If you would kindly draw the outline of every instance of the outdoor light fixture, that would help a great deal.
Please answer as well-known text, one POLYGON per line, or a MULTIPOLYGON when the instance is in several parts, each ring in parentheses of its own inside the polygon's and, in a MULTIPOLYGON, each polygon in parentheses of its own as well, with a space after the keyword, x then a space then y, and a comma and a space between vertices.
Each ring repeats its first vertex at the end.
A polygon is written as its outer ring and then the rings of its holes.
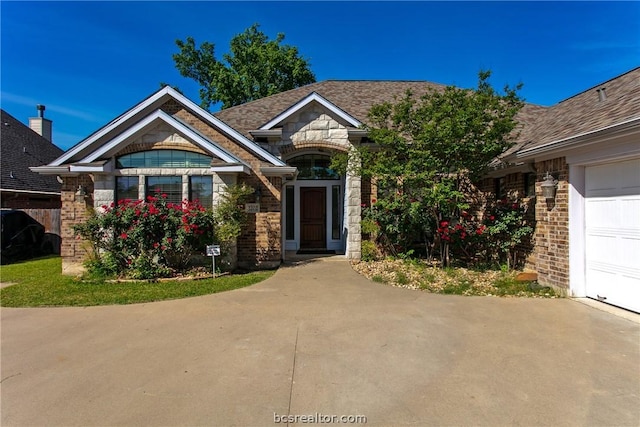
POLYGON ((543 197, 548 200, 552 200, 555 199, 558 181, 547 171, 547 172, 541 185, 543 197))
POLYGON ((83 202, 84 200, 87 196, 86 189, 81 185, 79 185, 77 190, 75 193, 75 198, 76 202, 83 202))

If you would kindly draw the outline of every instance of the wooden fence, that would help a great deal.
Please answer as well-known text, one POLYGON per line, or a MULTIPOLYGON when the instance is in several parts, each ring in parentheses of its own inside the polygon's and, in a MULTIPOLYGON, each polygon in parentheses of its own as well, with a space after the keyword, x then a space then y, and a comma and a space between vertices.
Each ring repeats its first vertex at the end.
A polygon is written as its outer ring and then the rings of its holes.
POLYGON ((52 243, 54 254, 60 254, 61 240, 61 209, 20 209, 29 215, 45 227, 45 238, 49 240, 52 243))

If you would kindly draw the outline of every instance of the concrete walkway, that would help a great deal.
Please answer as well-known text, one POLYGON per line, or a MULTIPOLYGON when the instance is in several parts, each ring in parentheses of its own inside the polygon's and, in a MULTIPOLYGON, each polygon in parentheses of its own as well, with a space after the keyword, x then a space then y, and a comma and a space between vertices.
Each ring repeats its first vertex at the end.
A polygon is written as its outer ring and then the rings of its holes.
POLYGON ((313 415, 326 424, 329 416, 364 415, 370 426, 509 425, 640 426, 640 324, 567 299, 558 300, 446 296, 394 288, 369 281, 354 273, 343 258, 330 257, 280 269, 271 279, 251 287, 215 295, 148 304, 84 308, 2 309, 2 389, 1 426, 268 426, 288 415, 313 415))

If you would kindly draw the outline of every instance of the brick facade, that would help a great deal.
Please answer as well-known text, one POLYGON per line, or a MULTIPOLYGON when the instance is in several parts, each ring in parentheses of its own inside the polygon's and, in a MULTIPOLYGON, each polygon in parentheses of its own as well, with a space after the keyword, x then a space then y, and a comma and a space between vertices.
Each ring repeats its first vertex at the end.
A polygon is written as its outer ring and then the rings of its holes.
POLYGON ((562 292, 567 292, 569 288, 569 207, 568 192, 569 170, 565 157, 535 163, 538 177, 536 184, 536 218, 535 241, 535 269, 538 274, 538 280, 540 284, 553 287, 562 292), (541 181, 546 172, 551 173, 558 181, 555 202, 545 200, 542 196, 541 181))
POLYGON ((261 191, 260 213, 254 214, 249 214, 248 224, 244 227, 237 243, 237 262, 238 266, 247 268, 256 266, 267 267, 274 267, 280 264, 281 256, 281 179, 270 179, 259 173, 261 167, 265 163, 208 124, 174 102, 171 101, 161 108, 168 112, 172 112, 175 116, 248 164, 254 172, 251 176, 243 175, 238 175, 238 184, 245 184, 261 191))
POLYGON ((73 230, 73 226, 82 223, 88 219, 92 211, 93 199, 93 179, 88 175, 82 175, 75 177, 68 176, 63 178, 62 191, 61 197, 62 201, 61 216, 61 239, 62 273, 72 275, 83 272, 83 263, 86 259, 90 251, 89 243, 75 235, 73 230), (76 199, 76 193, 80 184, 86 189, 87 197, 83 199, 76 199))
POLYGON ((503 186, 503 195, 510 200, 518 199, 525 206, 528 220, 534 227, 533 237, 530 242, 525 242, 517 248, 520 257, 525 259, 524 269, 535 271, 538 275, 538 280, 541 285, 550 286, 562 293, 568 292, 569 282, 569 254, 568 165, 563 157, 535 163, 535 173, 523 172, 511 173, 499 178, 485 178, 478 183, 478 188, 485 196, 487 201, 498 197, 499 185, 503 186), (543 198, 541 184, 547 172, 551 173, 558 181, 555 201, 548 201, 543 198), (528 181, 535 179, 535 194, 529 194, 528 186, 533 184, 528 181))

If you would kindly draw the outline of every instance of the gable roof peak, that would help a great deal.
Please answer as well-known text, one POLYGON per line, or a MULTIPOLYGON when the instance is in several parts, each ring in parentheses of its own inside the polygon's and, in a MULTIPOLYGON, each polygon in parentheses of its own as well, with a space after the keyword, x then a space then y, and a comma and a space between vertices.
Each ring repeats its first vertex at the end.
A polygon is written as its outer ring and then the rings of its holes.
POLYGON ((273 118, 268 122, 259 128, 261 130, 269 130, 279 125, 285 120, 300 111, 304 108, 312 103, 318 103, 341 119, 348 123, 350 126, 357 127, 361 126, 361 122, 338 107, 316 92, 314 91, 273 118))
POLYGON ((135 126, 136 122, 147 117, 168 101, 172 99, 194 114, 220 131, 260 158, 276 166, 283 166, 284 162, 259 146, 229 125, 202 108, 172 87, 167 85, 161 88, 81 141, 51 163, 51 166, 59 166, 78 159, 90 157, 93 152, 100 149, 95 145, 104 140, 113 139, 118 132, 125 132, 129 128, 135 126))

